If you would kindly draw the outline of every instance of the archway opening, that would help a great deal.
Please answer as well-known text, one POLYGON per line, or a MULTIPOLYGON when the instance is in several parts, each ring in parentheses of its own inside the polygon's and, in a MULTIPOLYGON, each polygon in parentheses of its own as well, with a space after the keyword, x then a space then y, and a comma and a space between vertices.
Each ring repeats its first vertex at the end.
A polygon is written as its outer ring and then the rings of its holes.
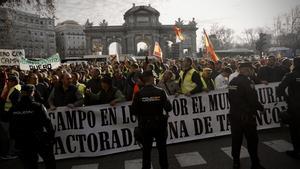
POLYGON ((116 42, 112 42, 109 46, 108 50, 109 50, 108 54, 111 55, 118 55, 122 54, 122 47, 120 43, 116 42))
POLYGON ((149 54, 149 46, 144 42, 140 42, 138 43, 137 44, 137 56, 148 56, 149 54))

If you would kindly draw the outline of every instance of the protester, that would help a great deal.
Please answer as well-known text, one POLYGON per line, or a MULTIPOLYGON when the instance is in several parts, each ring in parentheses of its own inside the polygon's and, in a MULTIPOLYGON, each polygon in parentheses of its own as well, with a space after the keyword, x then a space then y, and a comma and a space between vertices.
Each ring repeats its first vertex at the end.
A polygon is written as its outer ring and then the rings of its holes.
POLYGON ((52 90, 48 99, 48 101, 49 105, 52 110, 56 109, 56 107, 67 106, 71 108, 82 106, 84 101, 83 100, 83 96, 72 83, 72 78, 71 74, 66 72, 66 73, 63 74, 63 78, 62 83, 61 83, 57 86, 55 86, 53 90, 52 90))
POLYGON ((117 103, 125 101, 125 97, 120 90, 113 86, 112 82, 112 78, 108 75, 104 75, 102 79, 101 80, 101 88, 102 88, 99 92, 95 94, 90 91, 87 91, 87 94, 94 103, 98 105, 99 104, 110 104, 111 106, 115 106, 117 103))
POLYGON ((267 65, 260 68, 258 72, 258 78, 262 81, 267 81, 268 83, 275 82, 280 82, 284 75, 283 71, 277 64, 276 57, 273 55, 268 56, 267 65))
POLYGON ((123 92, 126 98, 127 101, 132 100, 134 94, 134 90, 135 91, 139 90, 137 89, 139 84, 138 83, 139 77, 141 70, 139 69, 139 65, 135 63, 133 63, 130 67, 129 74, 126 79, 124 90, 123 92))
POLYGON ((60 80, 58 75, 54 74, 55 75, 52 75, 50 80, 49 87, 49 91, 52 91, 54 87, 59 85, 60 84, 60 80))
MULTIPOLYGON (((91 79, 89 79, 86 83, 86 89, 92 90, 90 91, 95 94, 99 92, 101 89, 101 69, 97 68, 93 68, 91 72, 91 79)), ((92 100, 91 101, 89 97, 85 97, 85 105, 93 105, 96 103, 94 102, 92 100)))
POLYGON ((186 57, 183 62, 182 65, 182 69, 183 69, 180 73, 180 78, 179 82, 180 86, 180 91, 181 93, 187 95, 185 96, 189 96, 193 94, 199 93, 203 91, 203 85, 201 81, 200 75, 193 67, 192 69, 192 64, 193 62, 191 58, 187 57, 186 57))
POLYGON ((224 89, 228 87, 229 82, 228 77, 229 79, 229 76, 232 72, 231 68, 227 67, 226 67, 222 69, 221 74, 218 75, 215 79, 215 88, 218 89, 224 89))
POLYGON ((286 58, 287 59, 283 59, 281 64, 280 67, 282 70, 282 74, 284 74, 280 76, 282 76, 286 75, 286 74, 291 72, 291 68, 292 64, 293 64, 291 60, 286 58))
POLYGON ((208 61, 207 60, 206 65, 201 66, 204 68, 210 68, 212 72, 211 71, 211 75, 212 79, 214 79, 219 75, 221 70, 220 71, 222 63, 221 61, 216 62, 216 63, 212 61, 208 61))
POLYGON ((159 82, 157 86, 163 89, 167 92, 168 95, 173 95, 179 92, 179 84, 176 82, 174 72, 173 74, 171 70, 166 70, 163 75, 162 79, 159 82))
POLYGON ((125 86, 126 78, 122 71, 121 71, 119 67, 115 67, 117 68, 114 68, 113 73, 113 86, 114 86, 120 90, 120 91, 124 91, 125 86))
POLYGON ((203 86, 203 90, 208 92, 209 91, 213 90, 215 89, 215 85, 214 81, 212 77, 212 69, 210 68, 204 68, 202 73, 201 76, 201 81, 203 86))
POLYGON ((47 101, 48 95, 49 94, 48 89, 44 84, 40 83, 39 84, 39 79, 37 75, 34 73, 30 73, 27 78, 28 78, 27 80, 27 84, 31 84, 35 86, 36 92, 35 90, 34 95, 35 101, 36 101, 40 103, 45 105, 47 101))
POLYGON ((229 75, 229 79, 228 79, 230 83, 231 81, 231 80, 239 75, 239 65, 238 64, 233 66, 236 67, 235 71, 229 75))
POLYGON ((84 84, 79 82, 80 76, 80 74, 76 72, 73 72, 72 75, 72 84, 76 86, 78 91, 84 96, 86 87, 84 84))

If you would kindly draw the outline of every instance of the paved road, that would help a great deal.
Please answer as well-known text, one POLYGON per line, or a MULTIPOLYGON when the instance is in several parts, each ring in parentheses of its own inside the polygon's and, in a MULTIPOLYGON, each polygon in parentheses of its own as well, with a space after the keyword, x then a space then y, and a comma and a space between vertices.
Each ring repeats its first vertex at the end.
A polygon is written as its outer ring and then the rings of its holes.
MULTIPOLYGON (((190 142, 171 145, 168 148, 168 152, 170 165, 170 169, 230 169, 232 163, 230 154, 231 136, 224 136, 222 137, 214 138, 190 142)), ((291 149, 291 146, 288 132, 286 128, 282 128, 278 129, 274 129, 262 131, 259 132, 260 141, 259 146, 259 154, 263 165, 268 169, 300 169, 300 160, 295 160, 288 157, 284 152, 289 149, 291 149)), ((61 160, 56 161, 58 169, 141 169, 141 151, 132 151, 123 153, 92 158, 81 158, 61 160)), ((10 161, 0 161, 0 169, 22 169, 19 160, 12 160, 10 161)), ((241 159, 242 169, 250 169, 250 161, 246 146, 246 141, 241 153, 242 161, 241 159)), ((152 163, 153 169, 159 169, 157 149, 154 149, 152 155, 153 162, 152 163)))

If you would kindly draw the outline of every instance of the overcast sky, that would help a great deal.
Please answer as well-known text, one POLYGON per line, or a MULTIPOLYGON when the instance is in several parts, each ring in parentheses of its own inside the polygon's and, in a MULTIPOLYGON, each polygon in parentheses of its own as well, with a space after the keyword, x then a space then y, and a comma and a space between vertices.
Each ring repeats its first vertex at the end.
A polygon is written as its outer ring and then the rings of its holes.
MULTIPOLYGON (((273 20, 276 16, 281 15, 287 12, 297 5, 300 5, 300 0, 57 0, 57 8, 56 15, 58 19, 56 23, 66 20, 74 20, 83 25, 88 18, 96 25, 105 18, 109 25, 120 25, 124 23, 123 14, 132 7, 132 3, 139 5, 147 5, 149 4, 160 12, 160 22, 163 24, 174 24, 179 17, 187 23, 189 21, 194 17, 198 25, 199 30, 203 28, 209 29, 213 23, 218 23, 234 30, 237 35, 247 28, 266 27, 273 27, 273 20)), ((199 38, 200 33, 198 30, 197 34, 199 38)))

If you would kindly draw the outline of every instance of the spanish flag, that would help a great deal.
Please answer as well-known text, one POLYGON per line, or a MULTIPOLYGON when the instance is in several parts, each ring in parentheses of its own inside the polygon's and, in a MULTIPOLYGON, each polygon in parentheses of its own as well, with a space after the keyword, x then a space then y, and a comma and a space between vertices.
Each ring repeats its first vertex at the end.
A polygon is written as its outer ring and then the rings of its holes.
POLYGON ((174 31, 176 35, 176 43, 183 41, 184 41, 184 38, 182 34, 182 29, 177 27, 178 26, 174 26, 174 31))
POLYGON ((219 59, 215 52, 214 48, 205 30, 203 28, 204 32, 205 38, 204 42, 205 40, 206 53, 209 54, 210 54, 211 58, 214 62, 217 62, 219 59))
POLYGON ((154 51, 153 52, 153 56, 157 57, 158 59, 162 61, 163 57, 163 55, 162 51, 158 42, 155 42, 154 51))

